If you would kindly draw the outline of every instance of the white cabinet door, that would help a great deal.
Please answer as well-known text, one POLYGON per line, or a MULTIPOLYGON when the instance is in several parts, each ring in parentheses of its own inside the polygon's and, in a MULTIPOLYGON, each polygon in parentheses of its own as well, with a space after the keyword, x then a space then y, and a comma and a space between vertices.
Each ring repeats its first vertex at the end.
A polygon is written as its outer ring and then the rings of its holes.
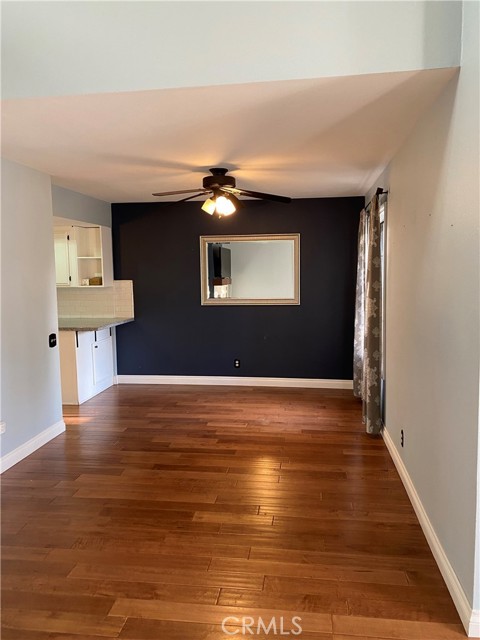
POLYGON ((78 404, 82 403, 95 395, 92 349, 95 342, 95 333, 92 331, 78 331, 77 336, 76 361, 78 393, 78 404))
POLYGON ((56 277, 56 282, 57 286, 70 286, 70 272, 69 249, 68 234, 64 231, 54 231, 54 238, 55 261, 56 277))
POLYGON ((113 375, 113 360, 112 339, 110 336, 107 338, 96 342, 92 345, 93 361, 93 382, 95 390, 107 383, 109 387, 112 383, 113 375))

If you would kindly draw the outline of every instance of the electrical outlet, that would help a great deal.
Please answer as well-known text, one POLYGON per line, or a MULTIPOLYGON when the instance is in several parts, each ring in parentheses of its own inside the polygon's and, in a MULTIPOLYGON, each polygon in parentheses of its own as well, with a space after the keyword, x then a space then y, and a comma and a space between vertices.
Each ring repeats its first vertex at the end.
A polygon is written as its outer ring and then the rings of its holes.
POLYGON ((404 431, 405 430, 401 429, 400 434, 400 442, 402 449, 404 446, 404 431))
POLYGON ((0 421, 0 434, 1 434, 5 433, 6 429, 6 423, 2 421, 1 423, 0 421))
POLYGON ((240 368, 240 359, 234 359, 234 367, 236 368, 240 368))

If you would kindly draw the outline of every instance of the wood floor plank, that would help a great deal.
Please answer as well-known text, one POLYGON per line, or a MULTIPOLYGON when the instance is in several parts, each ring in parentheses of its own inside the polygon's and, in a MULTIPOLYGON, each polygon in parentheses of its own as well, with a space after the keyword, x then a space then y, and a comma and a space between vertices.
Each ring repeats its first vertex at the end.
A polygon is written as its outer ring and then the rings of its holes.
MULTIPOLYGON (((201 622, 211 624, 221 624, 224 619, 229 617, 240 618, 246 616, 268 620, 278 615, 278 610, 272 609, 261 609, 221 606, 186 605, 180 604, 170 605, 151 601, 139 600, 118 599, 113 606, 111 612, 112 616, 136 617, 161 620, 169 620, 181 622, 201 622)), ((332 633, 332 622, 330 614, 302 612, 302 627, 305 631, 327 633, 332 633)), ((293 612, 283 612, 285 617, 293 612)))
POLYGON ((400 620, 410 620, 430 622, 445 622, 454 624, 458 622, 458 615, 454 606, 450 598, 446 597, 432 597, 422 601, 418 600, 398 601, 379 598, 375 599, 365 598, 348 598, 347 601, 349 615, 358 616, 382 618, 388 618, 400 620))
POLYGON ((49 552, 48 559, 57 562, 62 562, 76 564, 115 565, 125 567, 133 566, 144 567, 156 567, 160 570, 177 569, 183 569, 199 571, 207 570, 211 563, 211 558, 206 556, 195 556, 139 553, 134 548, 131 553, 127 551, 121 552, 117 550, 108 552, 103 549, 100 551, 93 551, 75 548, 73 549, 55 549, 49 552))
POLYGON ((86 635, 93 635, 107 637, 117 637, 125 622, 125 617, 111 615, 107 616, 99 616, 82 613, 78 613, 55 611, 48 611, 28 609, 7 609, 2 609, 2 625, 7 628, 44 631, 58 633, 71 633, 76 635, 80 638, 86 635))
POLYGON ((406 572, 409 583, 414 584, 409 577, 412 572, 421 576, 433 575, 437 577, 434 584, 443 584, 442 580, 439 575, 439 571, 432 556, 423 558, 375 554, 370 549, 368 553, 329 552, 322 550, 314 551, 303 548, 279 548, 267 546, 252 546, 249 557, 253 559, 268 560, 275 562, 286 562, 316 564, 349 568, 357 568, 366 570, 379 569, 396 569, 406 572))
POLYGON ((210 565, 210 570, 263 573, 263 575, 298 578, 305 578, 365 583, 372 583, 376 585, 402 585, 408 587, 408 582, 405 572, 393 570, 358 570, 340 567, 300 563, 296 564, 292 563, 276 562, 269 560, 260 560, 250 559, 246 562, 242 560, 218 558, 213 558, 210 565))
POLYGON ((333 628, 335 634, 345 634, 355 637, 367 635, 374 638, 381 638, 399 640, 458 640, 466 637, 465 632, 461 624, 453 624, 399 620, 371 618, 363 618, 355 616, 343 616, 333 615, 333 628))
MULTIPOLYGON (((50 637, 50 632, 32 631, 28 631, 24 629, 9 629, 2 625, 0 629, 0 637, 4 640, 50 640, 49 635, 50 637)), ((100 637, 98 635, 96 640, 100 637)))
MULTIPOLYGON (((301 616, 304 640, 455 640, 466 635, 383 440, 365 435, 360 404, 349 391, 338 390, 225 387, 116 385, 79 407, 64 407, 65 432, 2 475, 2 573, 3 621, 2 638, 9 640, 90 640, 113 637, 141 640, 225 640, 221 620, 230 615, 230 629, 241 632, 241 619, 301 616)), ((260 632, 256 637, 265 640, 273 635, 260 632)))
POLYGON ((105 498, 122 500, 129 499, 137 501, 148 500, 183 502, 202 502, 211 503, 215 502, 217 495, 214 493, 198 493, 157 491, 159 490, 149 491, 144 491, 132 489, 114 489, 107 487, 98 487, 96 488, 80 488, 73 493, 74 497, 83 498, 105 499, 105 498))
POLYGON ((161 567, 151 567, 129 566, 127 570, 123 566, 101 565, 77 564, 68 577, 94 579, 115 579, 139 582, 162 582, 170 584, 220 587, 225 586, 248 589, 263 589, 264 575, 228 572, 200 571, 181 569, 165 569, 161 567))
POLYGON ((26 590, 3 590, 2 595, 2 609, 5 609, 18 607, 18 603, 22 602, 22 608, 43 611, 58 611, 78 613, 83 613, 106 616, 110 610, 114 602, 114 598, 96 595, 96 597, 78 595, 38 592, 33 592, 26 590))
MULTIPOLYGON (((229 637, 252 637, 248 632, 242 635, 242 628, 230 625, 226 627, 231 635, 226 635, 220 625, 185 622, 154 620, 142 618, 128 618, 126 623, 119 637, 122 640, 187 640, 225 640, 229 637)), ((318 633, 302 632, 300 637, 306 640, 332 640, 332 635, 328 633, 318 633)), ((270 640, 278 634, 272 635, 272 630, 268 633, 259 632, 255 628, 255 633, 253 637, 259 640, 270 640)))
POLYGON ((45 548, 29 547, 25 547, 2 545, 1 554, 2 560, 42 560, 46 558, 49 553, 49 550, 45 548))
POLYGON ((2 581, 2 590, 12 600, 20 601, 20 593, 48 595, 52 598, 68 596, 93 596, 98 597, 101 602, 106 598, 112 599, 121 598, 139 598, 165 601, 170 602, 185 602, 208 604, 216 604, 220 591, 220 587, 199 587, 194 585, 138 582, 122 580, 85 579, 71 577, 67 580, 61 580, 56 577, 43 578, 37 578, 29 576, 7 576, 2 581))
POLYGON ((274 609, 281 615, 282 612, 291 611, 301 612, 306 611, 322 613, 333 613, 347 615, 349 611, 347 600, 338 598, 334 591, 328 592, 328 594, 313 594, 271 593, 264 591, 253 591, 233 589, 221 589, 217 604, 227 606, 232 606, 241 607, 245 609, 253 608, 270 609, 274 609))
POLYGON ((209 557, 240 558, 248 559, 250 552, 250 547, 246 546, 215 543, 215 538, 205 542, 185 541, 167 540, 165 536, 161 536, 154 539, 136 539, 133 551, 130 537, 121 537, 115 534, 109 535, 96 535, 92 534, 77 538, 71 549, 78 549, 96 551, 114 551, 121 553, 149 554, 159 554, 173 556, 192 557, 209 557))

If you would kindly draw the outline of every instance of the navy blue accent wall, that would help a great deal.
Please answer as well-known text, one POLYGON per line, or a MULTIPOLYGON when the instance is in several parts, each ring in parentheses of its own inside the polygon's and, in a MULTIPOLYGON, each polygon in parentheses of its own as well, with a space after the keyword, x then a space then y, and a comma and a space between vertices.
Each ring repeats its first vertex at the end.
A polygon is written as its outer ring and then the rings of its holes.
POLYGON ((361 197, 345 198, 297 199, 288 205, 259 201, 245 201, 245 206, 230 218, 216 219, 201 211, 199 201, 173 205, 161 203, 112 204, 112 222, 115 278, 134 280, 135 322, 117 328, 118 374, 197 375, 227 375, 352 379, 352 362, 358 219, 365 200, 361 197), (239 306, 209 307, 200 305, 199 236, 204 235, 231 234, 266 234, 270 233, 300 233, 301 275, 301 304, 297 306, 239 306), (242 366, 234 369, 233 360, 239 358, 242 366))

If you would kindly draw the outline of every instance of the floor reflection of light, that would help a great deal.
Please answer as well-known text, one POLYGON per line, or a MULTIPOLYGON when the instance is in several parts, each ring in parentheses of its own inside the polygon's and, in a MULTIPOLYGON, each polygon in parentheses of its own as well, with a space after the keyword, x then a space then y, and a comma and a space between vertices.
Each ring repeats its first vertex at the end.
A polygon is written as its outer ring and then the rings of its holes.
POLYGON ((269 467, 278 466, 279 464, 279 460, 269 456, 263 456, 259 457, 255 457, 253 461, 253 462, 258 464, 260 466, 265 467, 269 467))
POLYGON ((93 419, 91 417, 71 416, 66 415, 68 416, 64 416, 64 420, 66 425, 81 425, 90 423, 93 419))

